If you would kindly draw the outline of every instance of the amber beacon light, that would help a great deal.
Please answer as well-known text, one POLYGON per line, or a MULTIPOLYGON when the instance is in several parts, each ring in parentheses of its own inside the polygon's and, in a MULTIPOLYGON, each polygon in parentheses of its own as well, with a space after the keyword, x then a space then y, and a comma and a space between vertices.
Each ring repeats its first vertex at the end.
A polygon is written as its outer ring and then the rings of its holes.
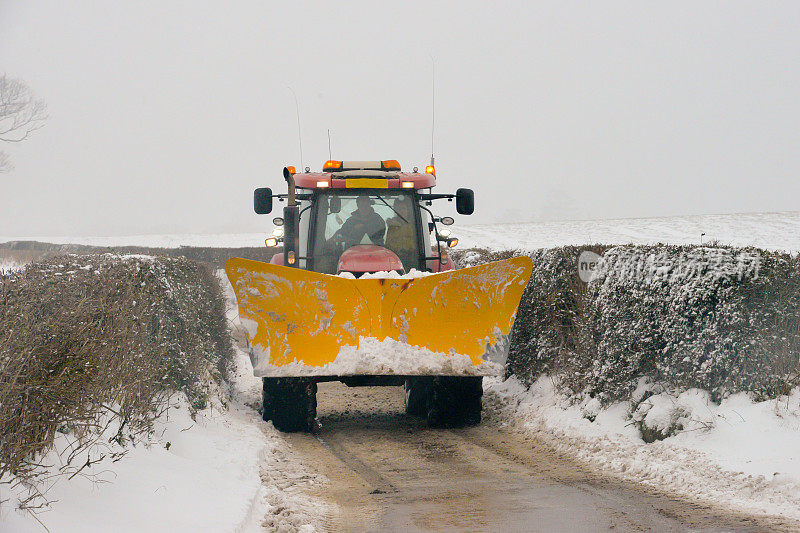
POLYGON ((396 160, 385 160, 381 162, 382 170, 387 171, 400 171, 401 167, 400 163, 396 160))
POLYGON ((330 172, 338 170, 341 170, 342 166, 342 161, 329 160, 324 163, 323 168, 323 172, 330 172))

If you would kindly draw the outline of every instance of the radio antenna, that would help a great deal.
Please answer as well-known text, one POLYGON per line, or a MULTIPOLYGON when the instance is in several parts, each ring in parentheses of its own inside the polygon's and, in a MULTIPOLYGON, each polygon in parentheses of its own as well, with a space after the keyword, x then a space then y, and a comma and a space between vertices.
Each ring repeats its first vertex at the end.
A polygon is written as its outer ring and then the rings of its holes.
POLYGON ((287 86, 293 95, 295 102, 296 106, 296 110, 298 130, 298 136, 300 156, 300 169, 306 168, 304 166, 302 146, 301 128, 300 123, 299 105, 297 97, 295 92, 291 86, 287 86))
POLYGON ((330 129, 327 130, 328 136, 329 154, 329 160, 332 160, 331 141, 331 136, 330 129))
POLYGON ((431 135, 431 158, 430 165, 434 167, 434 143, 435 121, 435 61, 432 55, 430 57, 432 65, 432 112, 431 135))

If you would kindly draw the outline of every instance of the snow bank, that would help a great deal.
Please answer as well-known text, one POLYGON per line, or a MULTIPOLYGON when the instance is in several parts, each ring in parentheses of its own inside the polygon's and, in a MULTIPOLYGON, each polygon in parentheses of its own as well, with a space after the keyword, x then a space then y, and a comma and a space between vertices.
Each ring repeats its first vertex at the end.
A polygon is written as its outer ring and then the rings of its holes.
MULTIPOLYGON (((246 423, 244 413, 234 411, 233 416, 211 409, 199 412, 192 420, 185 396, 177 395, 171 399, 168 417, 156 422, 154 434, 149 443, 128 448, 123 458, 116 462, 106 460, 70 479, 60 478, 46 491, 46 497, 53 503, 35 515, 50 531, 84 531, 94 529, 110 531, 234 531, 247 520, 260 489, 259 462, 265 447, 263 436, 256 426, 246 423)), ((1 516, 4 531, 30 531, 37 528, 32 513, 12 509, 24 493, 5 493, 0 498, 11 498, 1 516)), ((93 460, 108 451, 98 447, 87 453, 93 460)), ((53 464, 59 459, 52 452, 44 459, 53 464)), ((57 440, 56 449, 64 448, 66 443, 64 438, 57 440)))
MULTIPOLYGON (((208 407, 192 416, 185 394, 177 394, 171 398, 169 410, 157 420, 149 442, 127 447, 96 446, 87 452, 93 461, 105 452, 107 459, 69 479, 63 476, 48 485, 45 496, 51 503, 42 509, 31 511, 17 509, 20 500, 26 497, 26 492, 0 483, 0 530, 11 533, 43 530, 40 523, 52 531, 64 532, 105 531, 131 532, 150 531, 263 531, 262 527, 287 531, 314 531, 313 521, 328 510, 326 505, 303 495, 302 489, 309 485, 327 483, 327 479, 311 472, 294 457, 287 443, 271 424, 263 423, 255 410, 247 405, 257 404, 261 381, 253 376, 245 355, 238 351, 235 371, 231 372, 234 385, 233 402, 224 406, 215 400, 208 407), (111 460, 109 453, 124 453, 119 460, 111 460)), ((66 436, 57 440, 56 449, 44 458, 44 462, 57 464, 59 457, 55 452, 67 444, 66 436)))
POLYGON ((717 404, 710 402, 707 393, 695 389, 677 393, 660 393, 639 403, 617 402, 603 409, 594 398, 576 402, 558 392, 551 378, 543 376, 528 389, 514 377, 504 382, 494 379, 485 381, 484 404, 487 418, 543 440, 561 452, 577 459, 589 467, 620 478, 667 490, 691 499, 709 503, 729 505, 744 512, 774 515, 800 520, 800 458, 796 454, 800 439, 800 388, 776 400, 754 402, 745 394, 736 394, 717 404), (643 441, 636 426, 635 418, 644 419, 654 426, 665 428, 676 423, 684 428, 664 440, 648 444, 643 441))

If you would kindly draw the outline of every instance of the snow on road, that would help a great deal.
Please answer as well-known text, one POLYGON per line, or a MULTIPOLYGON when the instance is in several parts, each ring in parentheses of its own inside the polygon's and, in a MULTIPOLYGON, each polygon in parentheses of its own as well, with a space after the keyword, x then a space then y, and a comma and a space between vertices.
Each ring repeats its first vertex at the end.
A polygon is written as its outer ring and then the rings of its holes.
MULTIPOLYGON (((696 244, 713 241, 736 246, 753 246, 774 250, 800 251, 800 210, 791 212, 684 216, 628 219, 593 220, 479 225, 469 225, 469 217, 458 217, 457 225, 452 228, 453 235, 460 238, 460 248, 483 247, 498 249, 534 249, 572 244, 576 245, 600 243, 607 244, 646 244, 651 243, 696 244)), ((265 221, 264 232, 208 235, 189 234, 134 235, 101 237, 49 236, 28 237, 0 236, 0 243, 15 240, 37 240, 45 242, 82 244, 102 246, 141 246, 164 247, 194 246, 209 247, 263 247, 264 237, 272 228, 265 221)))
POLYGON ((699 502, 723 505, 758 515, 775 515, 800 521, 800 458, 797 453, 800 436, 800 388, 795 389, 790 396, 756 403, 743 394, 733 395, 718 405, 709 402, 703 391, 691 390, 678 395, 662 394, 646 400, 639 406, 652 410, 652 418, 669 417, 679 409, 686 429, 662 441, 646 444, 630 419, 631 403, 617 403, 604 409, 590 399, 577 403, 558 393, 550 378, 543 376, 528 389, 514 377, 504 382, 497 379, 485 379, 484 405, 488 412, 497 412, 509 428, 532 434, 548 443, 560 452, 577 459, 588 466, 626 481, 640 483, 671 492, 699 502))

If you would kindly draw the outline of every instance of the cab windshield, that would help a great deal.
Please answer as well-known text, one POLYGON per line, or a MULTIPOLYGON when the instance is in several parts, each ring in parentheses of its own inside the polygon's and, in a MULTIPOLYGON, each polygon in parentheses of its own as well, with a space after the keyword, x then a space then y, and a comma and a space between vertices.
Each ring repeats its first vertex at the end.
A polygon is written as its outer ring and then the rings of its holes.
POLYGON ((417 229, 417 221, 412 194, 400 191, 383 191, 378 194, 370 190, 339 192, 332 191, 321 193, 317 198, 312 261, 316 272, 335 274, 341 254, 350 247, 363 244, 381 246, 393 251, 402 262, 406 272, 413 268, 420 270, 419 236, 417 229))

